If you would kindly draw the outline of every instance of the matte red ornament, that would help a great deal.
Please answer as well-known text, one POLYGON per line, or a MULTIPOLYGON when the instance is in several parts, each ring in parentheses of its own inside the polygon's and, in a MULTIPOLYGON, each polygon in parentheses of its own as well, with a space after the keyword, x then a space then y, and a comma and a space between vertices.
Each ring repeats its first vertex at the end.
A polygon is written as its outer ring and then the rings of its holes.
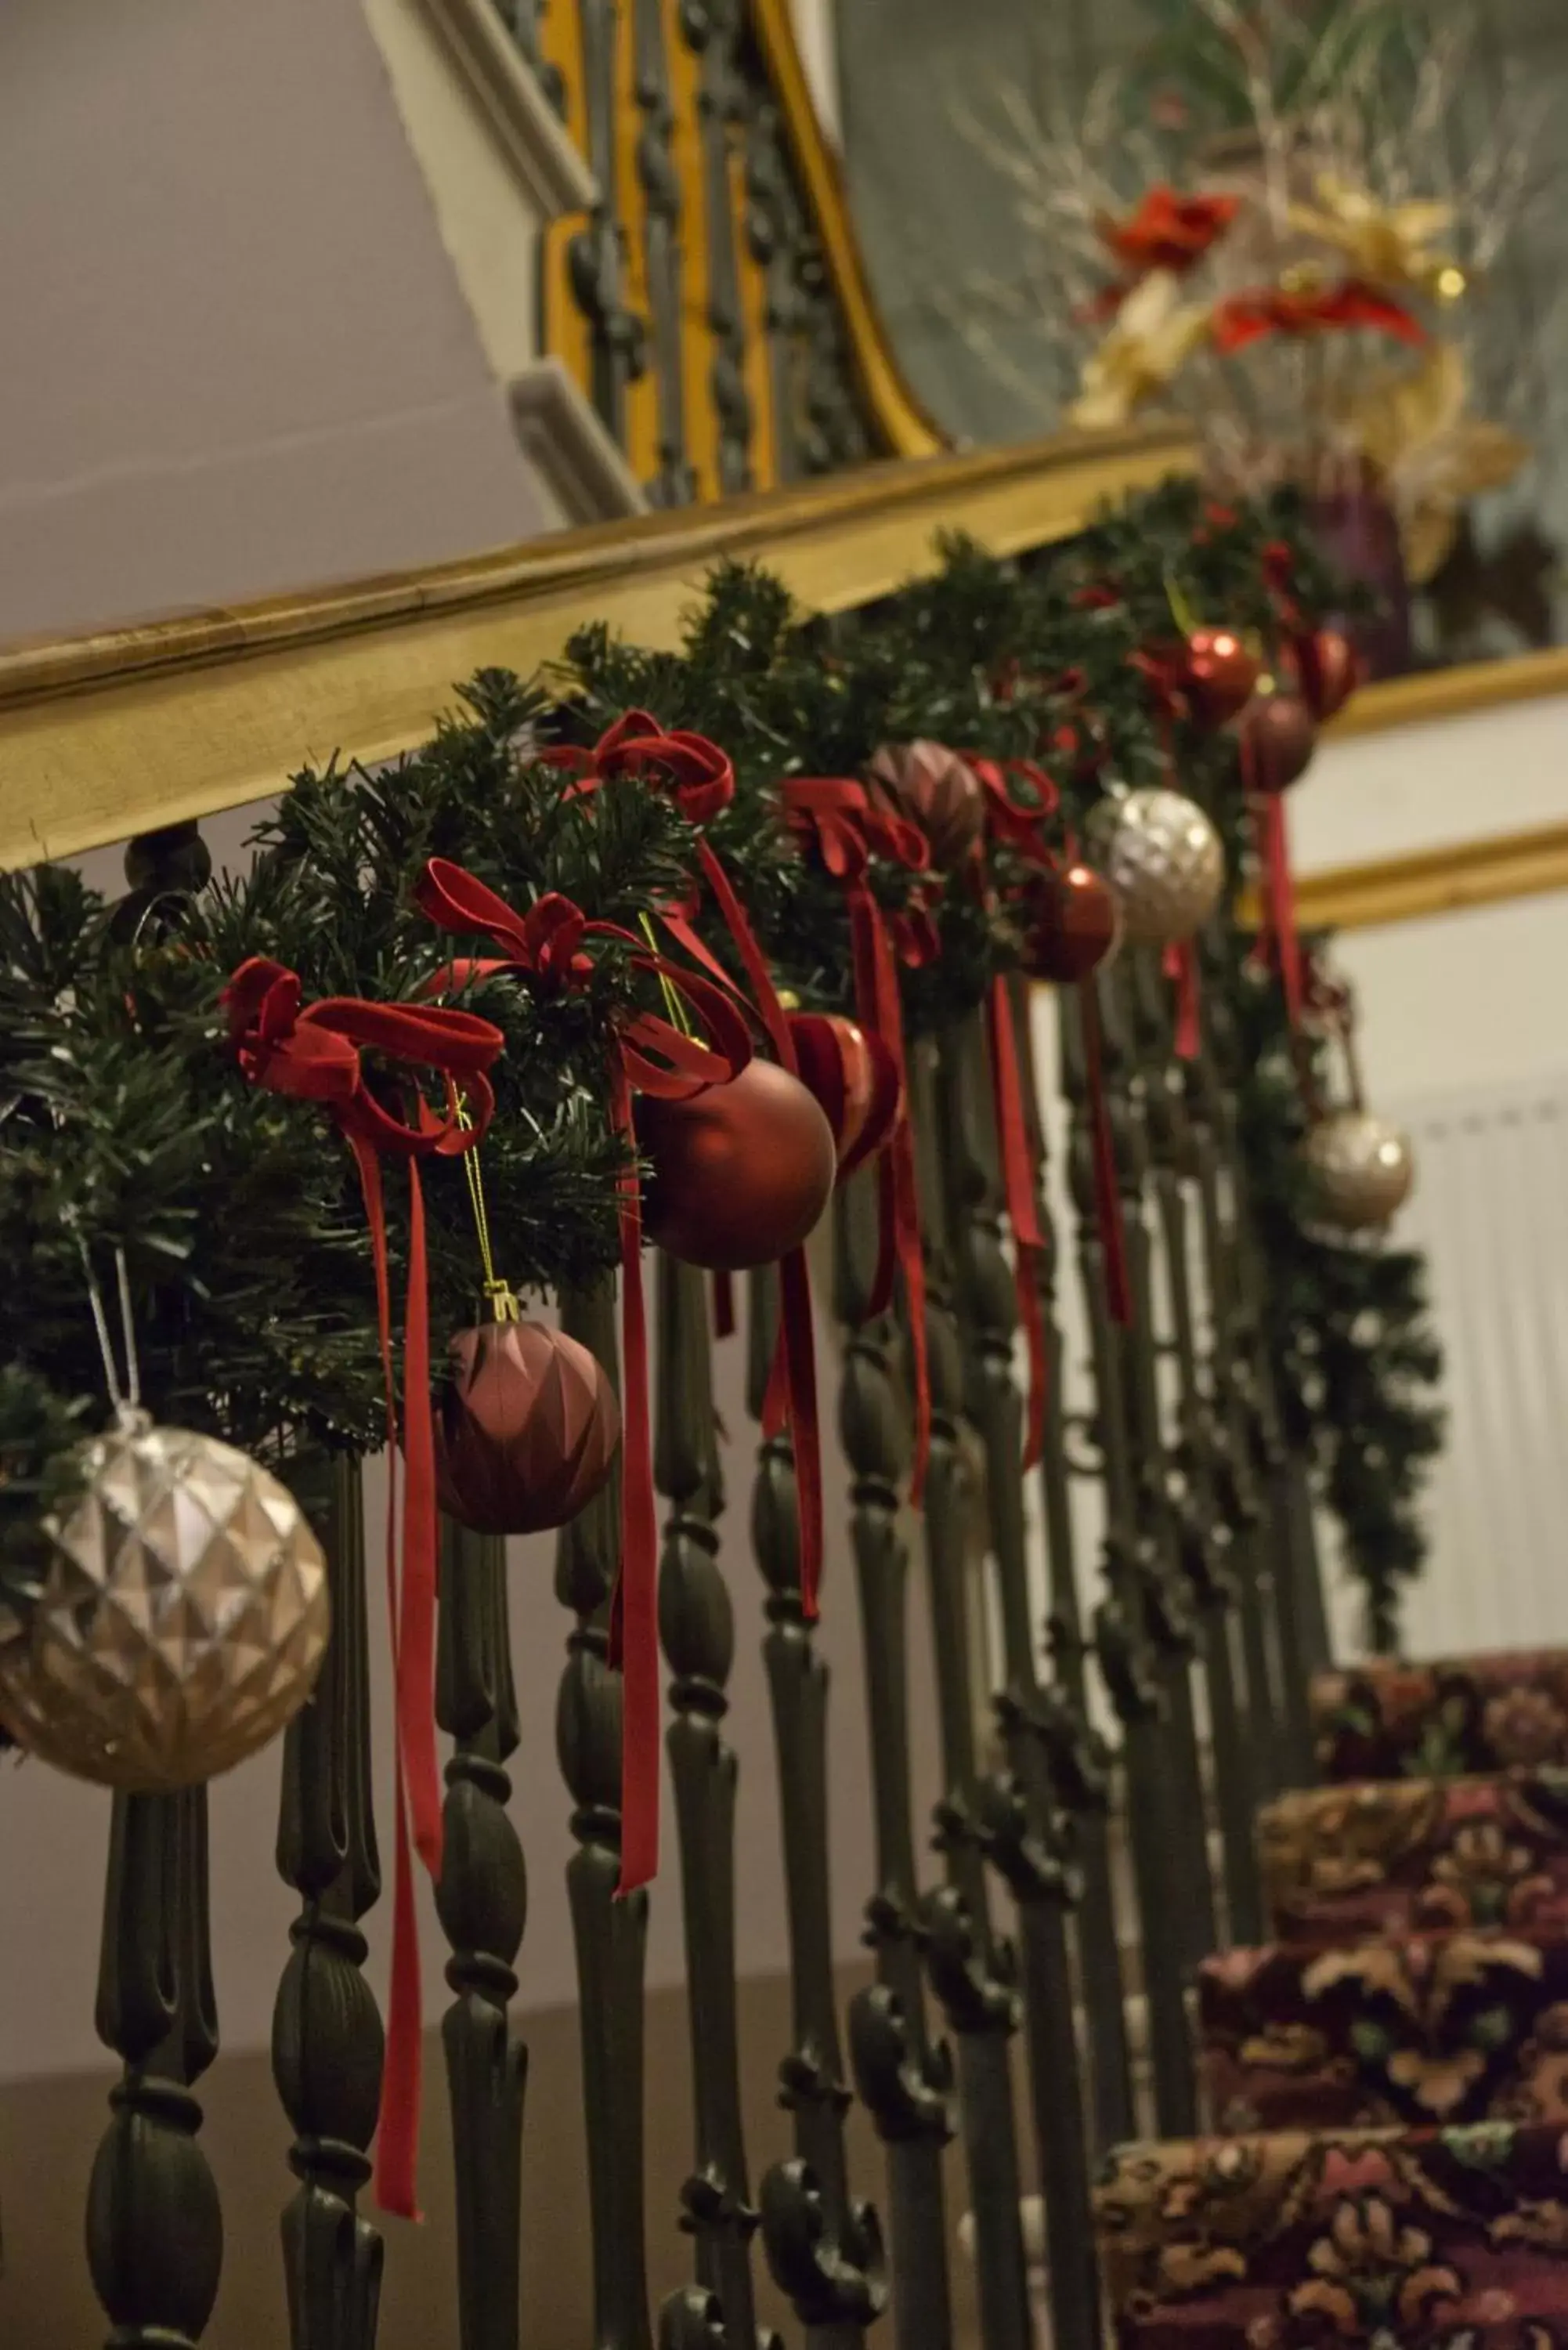
POLYGON ((985 818, 985 794, 978 777, 961 756, 940 743, 920 738, 906 744, 883 746, 875 754, 867 769, 874 789, 879 789, 898 814, 908 817, 927 836, 934 866, 942 870, 957 869, 982 838, 985 818))
POLYGON ((1232 629, 1204 626, 1194 630, 1188 639, 1183 685, 1197 716, 1210 727, 1220 728, 1245 708, 1256 689, 1262 665, 1232 629))
POLYGON ((1363 660, 1359 650, 1341 629, 1325 628, 1298 637, 1291 650, 1300 693, 1318 724, 1325 723, 1343 709, 1364 680, 1363 660))
POLYGON ((1311 710, 1303 696, 1283 690, 1253 698, 1241 722, 1244 747, 1250 760, 1249 786, 1266 793, 1282 793, 1306 773, 1316 746, 1317 727, 1311 710))
POLYGON ((574 1518, 607 1480, 620 1440, 620 1413, 611 1381, 591 1351, 569 1336, 534 1322, 503 1320, 461 1332, 451 1343, 456 1375, 437 1425, 438 1499, 447 1514, 474 1531, 493 1534, 520 1534, 561 1526, 574 1518))
POLYGON ((839 1181, 881 1152, 891 1137, 902 1106, 902 1087, 894 1054, 881 1037, 845 1016, 799 1014, 789 1019, 800 1077, 824 1111, 835 1139, 839 1181))
POLYGON ((1075 863, 1062 869, 1043 872, 1032 887, 1026 902, 1030 920, 1023 965, 1032 977, 1063 984, 1085 979, 1110 960, 1122 941, 1123 918, 1116 890, 1104 877, 1084 863, 1075 863))
POLYGON ((653 1167, 643 1203, 643 1227, 649 1238, 684 1262, 716 1270, 742 1271, 776 1261, 803 1244, 821 1217, 835 1187, 836 1159, 833 1131, 821 1107, 803 1082, 774 1063, 755 1058, 732 1080, 680 1099, 642 1097, 636 1111, 639 1147, 653 1167))

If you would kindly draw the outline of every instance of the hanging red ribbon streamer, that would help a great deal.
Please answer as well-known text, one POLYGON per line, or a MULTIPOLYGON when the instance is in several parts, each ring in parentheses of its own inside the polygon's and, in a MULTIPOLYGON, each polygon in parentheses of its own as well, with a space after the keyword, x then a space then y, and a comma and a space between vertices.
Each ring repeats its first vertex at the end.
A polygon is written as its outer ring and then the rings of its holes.
POLYGON ((1179 1059, 1189 1062, 1198 1059, 1201 1047, 1201 1006, 1199 969, 1196 941, 1190 939, 1168 943, 1163 952, 1162 967, 1165 977, 1173 983, 1176 994, 1175 1051, 1179 1059))
POLYGON ((868 879, 873 854, 920 876, 929 871, 929 847, 924 835, 892 811, 873 802, 864 784, 850 778, 796 778, 783 783, 782 798, 788 820, 844 889, 848 910, 857 1019, 885 1043, 896 1065, 904 1105, 878 1165, 880 1226, 878 1261, 867 1311, 868 1319, 888 1310, 896 1272, 902 1276, 909 1329, 915 1394, 916 1435, 910 1498, 918 1507, 923 1497, 930 1440, 930 1390, 925 1303, 925 1277, 913 1139, 908 1107, 908 1072, 897 960, 915 964, 929 960, 936 943, 934 931, 924 899, 917 898, 903 915, 886 915, 868 879))
POLYGON ((442 1860, 442 1808, 433 1710, 437 1537, 424 1209, 417 1161, 422 1155, 459 1156, 481 1139, 494 1103, 486 1072, 504 1047, 500 1029, 462 1010, 330 998, 305 1007, 299 977, 275 962, 254 957, 236 970, 223 996, 241 1069, 253 1085, 323 1105, 348 1141, 358 1171, 371 1238, 386 1393, 389 1460, 393 1482, 389 1505, 387 1566, 396 1690, 394 1933, 387 2052, 377 2141, 376 2193, 384 2210, 417 2217, 415 2176, 421 2083, 422 2012, 410 1839, 438 1882, 442 1860), (402 1444, 405 1475, 400 1576, 396 1554, 395 1458, 399 1443, 386 1220, 380 1159, 405 1159, 410 1178, 410 1248, 405 1321, 402 1444), (435 1070, 448 1082, 449 1109, 441 1118, 420 1098, 413 1123, 386 1108, 369 1089, 361 1063, 361 1047, 410 1067, 435 1070))
POLYGON ((706 1044, 650 1012, 628 1019, 614 1039, 609 1069, 611 1120, 631 1159, 619 1180, 623 1368, 622 1557, 611 1609, 610 1658, 624 1678, 620 1894, 649 1882, 658 1868, 660 1700, 657 1619, 658 1528, 653 1483, 646 1315, 641 1267, 640 1189, 636 1167, 632 1090, 675 1100, 732 1078, 750 1059, 752 1040, 730 993, 649 951, 633 934, 607 922, 590 922, 568 899, 552 892, 522 917, 464 868, 440 858, 430 860, 414 893, 422 911, 447 931, 485 936, 502 949, 501 959, 454 961, 431 984, 452 986, 504 972, 551 992, 580 989, 593 974, 587 941, 604 937, 631 947, 631 965, 676 991, 693 1009, 713 1043, 706 1044))
MULTIPOLYGON (((628 712, 590 748, 567 747, 546 754, 546 762, 569 774, 577 791, 592 792, 607 782, 629 779, 651 784, 668 794, 697 833, 698 866, 737 952, 751 992, 746 999, 693 926, 694 903, 669 902, 656 910, 672 938, 711 977, 757 1015, 782 1067, 799 1075, 794 1039, 767 962, 727 870, 701 829, 732 802, 736 787, 732 763, 722 747, 695 732, 665 730, 652 714, 640 709, 628 712)), ((808 1259, 803 1250, 792 1253, 781 1265, 781 1320, 763 1428, 772 1435, 790 1429, 795 1466, 803 1607, 809 1620, 817 1615, 824 1534, 819 1422, 808 1259)), ((732 1295, 726 1280, 715 1284, 715 1320, 719 1336, 729 1336, 734 1328, 732 1295)))
POLYGON ((1303 1001, 1303 969, 1283 792, 1261 788, 1254 753, 1244 733, 1240 745, 1243 787, 1252 816, 1256 846, 1262 879, 1262 913, 1258 940, 1259 958, 1278 969, 1284 994, 1289 1023, 1293 1032, 1300 1029, 1303 1001))

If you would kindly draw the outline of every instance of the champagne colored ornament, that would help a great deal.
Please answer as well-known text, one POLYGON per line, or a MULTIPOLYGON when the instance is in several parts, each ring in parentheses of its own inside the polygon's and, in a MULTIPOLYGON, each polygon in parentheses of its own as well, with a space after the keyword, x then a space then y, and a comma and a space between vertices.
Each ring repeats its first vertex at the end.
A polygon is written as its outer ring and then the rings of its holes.
POLYGON ((495 1321, 458 1333, 450 1347, 457 1373, 437 1426, 437 1490, 442 1508, 462 1524, 486 1534, 523 1534, 567 1523, 606 1483, 619 1444, 620 1415, 613 1387, 593 1353, 565 1333, 518 1317, 515 1303, 506 1291, 495 1321))
POLYGON ((1302 695, 1281 690, 1255 696, 1241 717, 1241 729, 1244 753, 1249 762, 1248 787, 1268 793, 1282 793, 1300 779, 1310 764, 1316 747, 1317 725, 1312 711, 1302 695))
POLYGON ((956 870, 981 839, 985 819, 985 794, 979 779, 963 757, 940 743, 921 738, 907 744, 883 746, 874 754, 867 771, 873 785, 898 812, 910 820, 927 836, 933 865, 943 870, 956 870))
POLYGON ((903 1092, 895 1058, 884 1040, 855 1021, 840 1016, 799 1014, 789 1024, 801 1079, 823 1110, 834 1136, 839 1182, 886 1148, 902 1108, 903 1092))
POLYGON ((1104 870, 1120 903, 1127 938, 1136 942, 1167 945, 1189 940, 1202 927, 1218 904, 1225 879, 1224 851, 1216 829, 1203 810, 1183 794, 1156 785, 1123 792, 1105 806, 1096 828, 1105 844, 1104 870))
POLYGON ((1348 1107, 1328 1113, 1312 1128, 1301 1148, 1311 1173, 1319 1208, 1325 1219, 1347 1230, 1376 1229, 1386 1225, 1411 1194, 1415 1180, 1414 1155, 1407 1137, 1391 1123, 1363 1109, 1348 1107))
POLYGON ((821 1217, 836 1183, 836 1159, 833 1131, 824 1112, 803 1082, 774 1063, 754 1058, 732 1079, 682 1098, 643 1097, 637 1108, 638 1142, 654 1170, 645 1195, 642 1222, 647 1235, 680 1260, 714 1270, 741 1271, 779 1260, 803 1244, 821 1217))
POLYGON ((1227 628, 1204 626, 1192 629, 1187 643, 1183 686, 1196 715, 1207 725, 1217 730, 1239 714, 1251 699, 1260 676, 1260 663, 1235 631, 1227 628))
POLYGON ((1324 627, 1296 639, 1292 648, 1293 662, 1302 697, 1317 723, 1326 723, 1345 706, 1363 681, 1364 668, 1361 653, 1343 630, 1324 627))
POLYGON ((1082 862, 1042 872, 1027 894, 1024 967, 1032 977, 1057 983, 1077 983, 1114 960, 1123 935, 1123 915, 1117 895, 1102 875, 1082 862))

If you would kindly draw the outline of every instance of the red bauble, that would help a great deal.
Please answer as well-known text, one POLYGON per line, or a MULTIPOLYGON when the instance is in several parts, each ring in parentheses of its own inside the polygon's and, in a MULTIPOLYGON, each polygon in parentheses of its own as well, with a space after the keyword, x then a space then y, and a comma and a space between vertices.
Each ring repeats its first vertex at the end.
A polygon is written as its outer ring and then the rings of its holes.
POLYGON ((880 1036, 846 1017, 802 1014, 790 1018, 801 1078, 826 1116, 835 1141, 839 1181, 882 1150, 892 1135, 902 1104, 902 1090, 893 1053, 880 1036))
POLYGON ((1120 945, 1123 923, 1120 905, 1113 886, 1091 868, 1080 863, 1041 874, 1026 902, 1029 919, 1023 965, 1032 977, 1064 983, 1079 982, 1106 962, 1120 945))
POLYGON ((834 1189, 837 1164, 833 1132, 821 1107, 803 1082, 774 1063, 757 1058, 732 1080, 680 1100, 644 1096, 636 1112, 639 1147, 653 1167, 644 1201, 643 1220, 648 1235, 677 1258, 711 1270, 741 1271, 779 1260, 804 1243, 817 1222, 834 1189))
POLYGON ((607 1480, 619 1441, 620 1416, 615 1392, 604 1369, 587 1347, 565 1334, 529 1321, 499 1321, 461 1332, 451 1343, 456 1375, 436 1424, 438 1496, 446 1513, 476 1532, 516 1535, 556 1527, 572 1520, 607 1480))
POLYGON ((1300 694, 1281 691, 1253 698, 1241 722, 1241 739, 1249 756, 1252 786, 1265 792, 1282 792, 1301 777, 1311 763, 1316 745, 1316 724, 1311 710, 1300 694))
POLYGON ((1319 724, 1325 723, 1344 708, 1363 681, 1362 654, 1342 630, 1325 627, 1297 639, 1291 650, 1301 696, 1319 724))
POLYGON ((955 870, 979 842, 985 827, 984 790, 972 770, 958 754, 934 740, 917 740, 906 744, 883 746, 875 754, 867 771, 874 788, 879 790, 896 812, 914 823, 928 837, 934 865, 941 870, 955 870))
POLYGON ((1183 683, 1197 717, 1214 729, 1224 725, 1245 708, 1255 690, 1261 671, 1260 664, 1234 630, 1222 627, 1203 627, 1194 630, 1188 639, 1183 683))

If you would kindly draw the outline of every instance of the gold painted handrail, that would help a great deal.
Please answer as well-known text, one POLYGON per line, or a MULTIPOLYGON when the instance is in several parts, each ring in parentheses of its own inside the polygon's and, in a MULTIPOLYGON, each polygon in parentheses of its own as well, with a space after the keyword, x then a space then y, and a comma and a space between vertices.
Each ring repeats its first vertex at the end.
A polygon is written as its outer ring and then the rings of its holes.
POLYGON ((935 534, 961 529, 1001 554, 1043 546, 1087 526, 1106 502, 1191 467, 1191 444, 1166 429, 1044 440, 1008 449, 892 463, 764 494, 562 535, 434 568, 69 640, 0 650, 0 870, 78 853, 159 825, 206 816, 272 795, 298 766, 340 750, 370 763, 422 741, 458 682, 487 664, 529 672, 558 658, 574 630, 598 619, 648 647, 671 647, 710 568, 722 557, 766 561, 805 608, 832 612, 871 601, 936 565, 935 534))
POLYGON ((1340 739, 1465 716, 1521 702, 1568 693, 1568 648, 1551 648, 1379 682, 1359 693, 1333 723, 1332 735, 1340 739))
POLYGON ((1366 863, 1324 869, 1303 878, 1297 885, 1298 912, 1304 926, 1339 931, 1369 928, 1424 919, 1568 889, 1568 821, 1459 843, 1366 863))

